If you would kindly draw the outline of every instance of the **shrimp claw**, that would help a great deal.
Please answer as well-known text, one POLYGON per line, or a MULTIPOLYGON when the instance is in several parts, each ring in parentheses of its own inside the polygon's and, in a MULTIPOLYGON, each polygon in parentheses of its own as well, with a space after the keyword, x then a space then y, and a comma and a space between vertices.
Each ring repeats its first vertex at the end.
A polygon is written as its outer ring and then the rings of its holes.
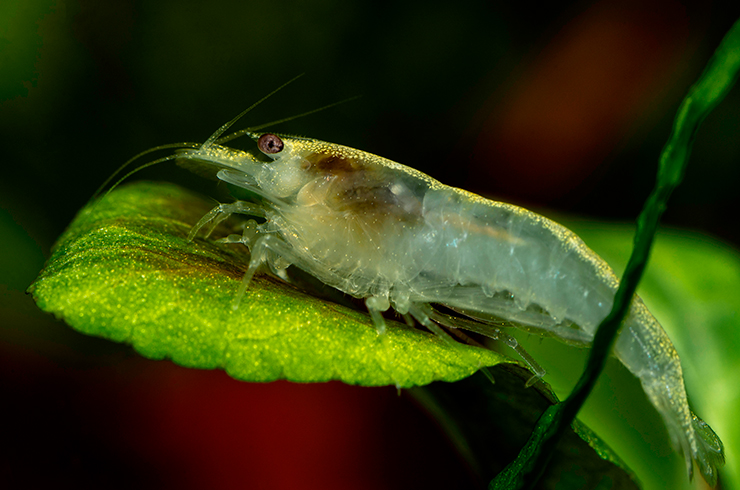
POLYGON ((220 204, 214 208, 201 218, 191 229, 188 235, 187 240, 192 242, 203 227, 210 223, 210 225, 204 237, 207 238, 219 224, 235 213, 248 215, 265 218, 265 214, 264 209, 257 205, 246 201, 238 201, 228 204, 220 204))

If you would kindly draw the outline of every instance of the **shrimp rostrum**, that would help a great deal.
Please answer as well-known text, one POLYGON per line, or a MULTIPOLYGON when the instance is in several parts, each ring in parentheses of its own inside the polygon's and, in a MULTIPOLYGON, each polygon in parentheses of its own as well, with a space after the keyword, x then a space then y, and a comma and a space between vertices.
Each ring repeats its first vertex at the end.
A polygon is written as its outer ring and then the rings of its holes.
MULTIPOLYGON (((419 171, 363 151, 313 139, 243 132, 255 140, 261 153, 233 149, 222 144, 228 138, 216 139, 226 127, 199 147, 180 151, 176 157, 218 168, 218 179, 252 192, 256 199, 217 206, 192 229, 191 240, 203 226, 216 223, 235 213, 264 218, 263 224, 250 219, 242 235, 231 235, 226 241, 246 244, 252 256, 236 300, 237 304, 257 268, 264 263, 280 276, 289 265, 297 266, 328 285, 364 301, 379 335, 387 329, 381 313, 391 308, 410 321, 414 320, 442 336, 448 335, 440 326, 469 329, 499 339, 516 348, 516 341, 496 327, 503 320, 514 326, 574 344, 587 345, 592 341, 596 328, 611 309, 619 281, 610 267, 572 232, 549 219, 517 206, 488 200, 464 190, 446 186, 419 171), (441 305, 456 314, 449 315, 431 305, 441 305)), ((712 430, 689 410, 679 357, 667 334, 639 298, 635 297, 614 347, 615 356, 639 379, 649 399, 663 418, 674 445, 683 452, 690 476, 695 461, 707 481, 716 482, 717 469, 724 461, 722 444, 712 430)), ((536 364, 519 348, 526 361, 538 372, 536 364)))

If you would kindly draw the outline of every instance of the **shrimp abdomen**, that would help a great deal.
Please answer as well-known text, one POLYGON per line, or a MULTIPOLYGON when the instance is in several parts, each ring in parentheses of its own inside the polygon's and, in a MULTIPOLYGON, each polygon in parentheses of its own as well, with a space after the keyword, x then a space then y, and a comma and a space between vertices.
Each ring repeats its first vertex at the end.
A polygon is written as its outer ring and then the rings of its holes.
POLYGON ((536 310, 556 324, 572 322, 588 335, 592 335, 596 327, 610 309, 617 281, 611 269, 573 233, 548 219, 519 207, 487 200, 461 190, 449 188, 431 189, 424 198, 424 216, 430 233, 436 233, 436 248, 426 267, 437 272, 447 284, 479 288, 482 294, 451 306, 497 315, 501 310, 491 298, 503 294, 509 294, 511 314, 517 317, 519 311, 536 310))

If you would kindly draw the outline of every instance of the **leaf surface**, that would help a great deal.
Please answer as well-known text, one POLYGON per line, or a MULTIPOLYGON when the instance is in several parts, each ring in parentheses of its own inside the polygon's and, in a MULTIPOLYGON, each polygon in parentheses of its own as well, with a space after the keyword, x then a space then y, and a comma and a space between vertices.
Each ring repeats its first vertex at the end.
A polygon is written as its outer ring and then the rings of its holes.
POLYGON ((81 332, 131 344, 140 354, 151 359, 170 359, 183 366, 211 369, 220 367, 239 380, 264 382, 280 379, 301 382, 337 380, 366 386, 389 385, 404 387, 423 385, 436 380, 455 381, 468 376, 483 366, 492 366, 509 359, 492 351, 462 344, 450 345, 430 333, 395 322, 384 337, 378 336, 367 314, 313 297, 266 275, 257 275, 236 311, 230 307, 248 261, 247 247, 197 239, 191 243, 185 239, 191 227, 213 205, 195 194, 170 184, 139 183, 117 189, 104 199, 83 209, 61 238, 44 270, 30 289, 38 305, 81 332))

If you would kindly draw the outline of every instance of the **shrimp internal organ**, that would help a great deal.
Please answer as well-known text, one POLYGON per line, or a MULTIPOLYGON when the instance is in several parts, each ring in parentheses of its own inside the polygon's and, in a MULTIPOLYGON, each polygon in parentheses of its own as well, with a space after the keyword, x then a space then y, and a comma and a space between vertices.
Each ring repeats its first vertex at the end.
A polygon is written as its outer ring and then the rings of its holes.
MULTIPOLYGON (((237 303, 259 265, 266 263, 278 274, 292 263, 327 284, 364 301, 379 334, 387 328, 381 313, 391 307, 439 334, 438 323, 454 328, 466 328, 502 340, 516 348, 516 340, 492 326, 493 319, 504 320, 530 332, 581 345, 590 343, 597 327, 610 310, 619 281, 611 268, 571 231, 542 216, 513 205, 489 200, 463 190, 447 186, 418 171, 364 151, 313 139, 263 134, 250 134, 269 161, 246 152, 214 144, 184 151, 178 156, 219 167, 218 178, 259 195, 258 204, 239 201, 216 208, 194 227, 191 238, 206 224, 237 212, 267 219, 261 226, 252 221, 242 236, 231 236, 225 241, 245 243, 251 250, 251 262, 236 299, 237 303), (436 303, 465 315, 459 321, 437 312, 431 305, 436 303)), ((674 445, 683 452, 691 476, 694 460, 709 483, 716 482, 717 469, 724 461, 722 444, 709 427, 689 410, 679 357, 667 334, 637 296, 615 343, 614 354, 640 381, 648 397, 663 418, 674 445)))

